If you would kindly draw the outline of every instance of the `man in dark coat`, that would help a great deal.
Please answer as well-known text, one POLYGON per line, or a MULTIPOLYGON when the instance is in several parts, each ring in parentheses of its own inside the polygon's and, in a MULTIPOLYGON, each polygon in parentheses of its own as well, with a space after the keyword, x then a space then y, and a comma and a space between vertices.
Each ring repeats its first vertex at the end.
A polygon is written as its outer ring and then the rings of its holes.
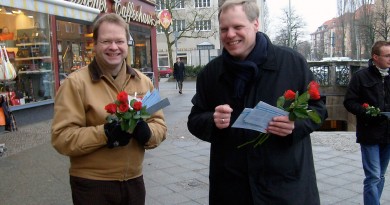
POLYGON ((175 62, 174 65, 174 76, 178 84, 179 89, 179 93, 182 94, 182 90, 184 78, 185 72, 185 67, 183 62, 181 62, 181 60, 178 56, 176 64, 175 62))
POLYGON ((357 143, 360 143, 363 168, 365 174, 364 185, 364 205, 379 205, 382 192, 384 187, 386 170, 390 159, 390 122, 386 116, 382 114, 367 112, 367 108, 363 106, 365 104, 370 107, 377 108, 384 112, 390 112, 390 79, 389 75, 390 59, 390 43, 385 41, 378 41, 373 45, 371 53, 372 59, 370 59, 368 68, 362 69, 353 74, 346 93, 344 101, 344 105, 347 110, 356 116, 356 129, 357 143))
MULTIPOLYGON (((266 35, 258 31, 259 25, 258 21, 259 9, 255 1, 247 0, 227 0, 219 9, 220 37, 224 48, 222 55, 209 62, 197 77, 196 92, 192 100, 193 105, 187 124, 190 132, 197 137, 211 143, 210 164, 210 186, 209 205, 216 205, 222 204, 263 205, 273 204, 316 205, 320 204, 310 137, 310 133, 322 126, 308 119, 291 122, 287 116, 274 117, 268 126, 267 130, 270 136, 263 144, 255 148, 251 146, 237 147, 258 136, 259 132, 246 129, 232 128, 231 126, 245 108, 252 108, 261 100, 276 107, 276 100, 289 89, 303 93, 313 78, 306 61, 300 54, 289 48, 276 46, 272 44, 266 35)), ((326 108, 322 100, 309 100, 308 109, 317 111, 323 123, 327 115, 326 108)))

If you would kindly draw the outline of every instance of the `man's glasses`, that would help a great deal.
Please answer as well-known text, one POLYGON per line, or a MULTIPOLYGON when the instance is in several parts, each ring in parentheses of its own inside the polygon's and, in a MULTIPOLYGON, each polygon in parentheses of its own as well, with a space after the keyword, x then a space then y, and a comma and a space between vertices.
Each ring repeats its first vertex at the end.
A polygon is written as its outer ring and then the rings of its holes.
POLYGON ((116 41, 109 40, 105 40, 103 41, 98 41, 98 43, 99 43, 106 46, 112 45, 114 42, 117 46, 121 46, 125 44, 127 42, 123 40, 114 40, 116 41))

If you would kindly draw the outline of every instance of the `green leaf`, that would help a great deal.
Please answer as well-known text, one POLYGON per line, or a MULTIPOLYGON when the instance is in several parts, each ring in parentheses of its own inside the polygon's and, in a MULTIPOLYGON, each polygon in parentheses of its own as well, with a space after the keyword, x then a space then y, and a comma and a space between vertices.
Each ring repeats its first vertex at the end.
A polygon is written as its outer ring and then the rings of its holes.
POLYGON ((281 109, 284 109, 284 107, 283 107, 285 103, 285 97, 284 96, 280 96, 277 101, 277 107, 281 109))
POLYGON ((297 119, 304 119, 309 117, 307 112, 306 109, 298 108, 297 108, 293 110, 293 112, 297 119))
POLYGON ((318 124, 322 123, 321 122, 321 119, 317 112, 312 110, 308 110, 308 114, 311 120, 318 124))
POLYGON ((132 113, 128 112, 127 112, 123 114, 122 118, 127 120, 132 118, 132 113))
POLYGON ((301 95, 298 97, 297 101, 298 103, 296 104, 300 104, 307 103, 310 98, 310 96, 307 91, 305 92, 301 95))
POLYGON ((130 120, 129 129, 127 130, 131 133, 133 133, 134 130, 136 126, 137 122, 137 120, 130 120))

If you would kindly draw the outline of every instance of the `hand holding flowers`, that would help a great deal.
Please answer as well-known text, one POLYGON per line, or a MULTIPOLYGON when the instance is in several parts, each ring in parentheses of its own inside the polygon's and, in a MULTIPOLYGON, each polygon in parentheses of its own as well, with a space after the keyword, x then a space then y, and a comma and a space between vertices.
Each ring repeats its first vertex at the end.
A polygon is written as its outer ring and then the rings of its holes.
POLYGON ((105 106, 105 110, 110 114, 106 119, 108 123, 114 122, 115 121, 120 123, 122 131, 128 131, 129 133, 133 133, 138 121, 142 119, 146 119, 150 117, 150 114, 146 112, 146 106, 143 106, 141 101, 134 96, 135 98, 130 100, 128 95, 124 90, 117 95, 117 99, 112 103, 110 103, 105 106))
MULTIPOLYGON (((296 92, 289 90, 285 91, 284 95, 278 98, 277 103, 277 107, 286 111, 289 112, 289 121, 295 121, 301 119, 310 119, 317 124, 321 124, 321 119, 317 112, 313 110, 308 109, 308 100, 320 100, 319 85, 314 80, 308 84, 307 91, 299 95, 298 91, 296 92)), ((270 133, 263 133, 261 132, 256 138, 241 145, 237 147, 240 148, 246 145, 254 143, 254 147, 260 145, 266 141, 269 137, 270 133)))
POLYGON ((371 107, 368 103, 364 103, 363 102, 362 107, 366 109, 366 114, 370 116, 375 117, 381 115, 381 112, 379 108, 372 106, 371 107))

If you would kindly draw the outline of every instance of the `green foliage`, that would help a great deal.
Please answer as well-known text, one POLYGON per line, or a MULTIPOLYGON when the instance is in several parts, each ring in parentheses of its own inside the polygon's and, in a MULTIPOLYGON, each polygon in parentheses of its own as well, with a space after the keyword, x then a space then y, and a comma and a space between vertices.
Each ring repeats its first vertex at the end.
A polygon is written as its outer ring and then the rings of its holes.
POLYGON ((198 73, 205 67, 200 65, 198 66, 187 66, 185 67, 186 77, 197 77, 198 73))

